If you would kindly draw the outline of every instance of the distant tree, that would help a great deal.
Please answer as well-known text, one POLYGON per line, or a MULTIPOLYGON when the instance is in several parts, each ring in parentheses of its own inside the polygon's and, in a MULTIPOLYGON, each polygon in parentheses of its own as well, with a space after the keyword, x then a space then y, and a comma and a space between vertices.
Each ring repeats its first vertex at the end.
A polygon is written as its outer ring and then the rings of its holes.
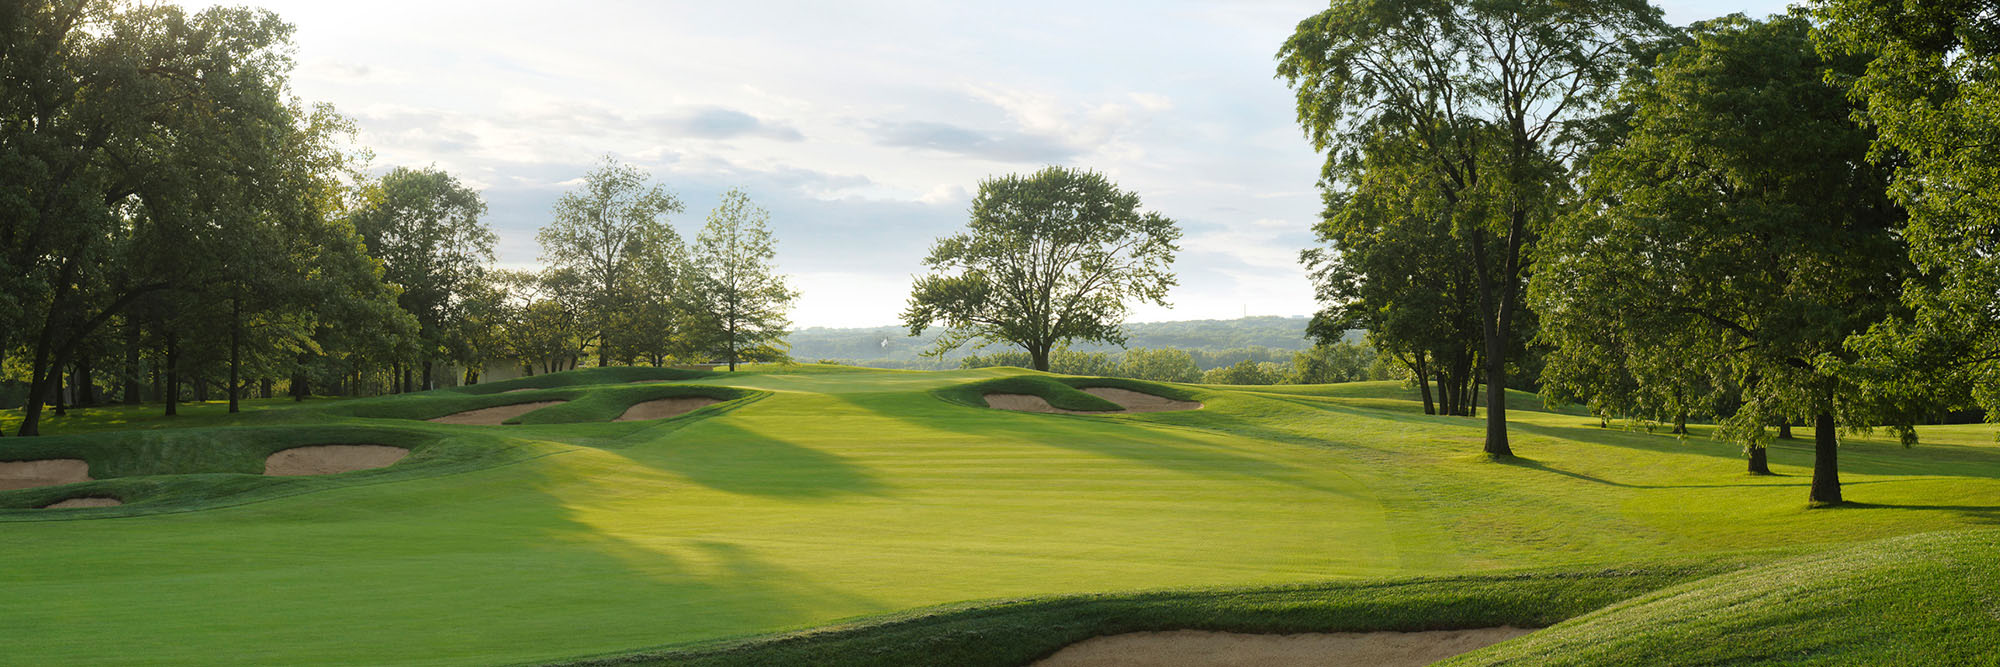
POLYGON ((1668 30, 1657 8, 1644 0, 1358 0, 1340 3, 1301 22, 1278 54, 1278 72, 1296 91, 1298 119, 1315 149, 1332 151, 1329 160, 1387 136, 1406 149, 1410 166, 1426 171, 1427 198, 1461 251, 1455 260, 1433 271, 1470 267, 1480 326, 1479 358, 1488 388, 1486 453, 1511 457, 1506 425, 1505 385, 1510 352, 1516 345, 1520 294, 1541 228, 1556 210, 1568 159, 1592 103, 1607 94, 1645 43, 1668 30))
POLYGON ((1122 371, 1122 367, 1113 355, 1103 352, 1084 352, 1065 349, 1058 349, 1051 354, 1051 368, 1053 372, 1071 375, 1100 377, 1119 376, 1122 371))
POLYGON ((1175 279, 1170 269, 1181 233, 1173 221, 1155 212, 1141 213, 1138 195, 1121 190, 1097 172, 1051 166, 1030 176, 1012 175, 983 181, 974 200, 967 231, 937 240, 923 264, 932 272, 916 279, 902 320, 914 337, 935 325, 945 329, 932 353, 941 354, 976 339, 1018 345, 1028 352, 1034 369, 1049 371, 1051 351, 1073 340, 1123 345, 1127 337, 1120 327, 1132 301, 1162 304, 1175 279))
POLYGON ((587 173, 579 189, 563 194, 555 204, 552 221, 538 232, 543 261, 553 268, 572 273, 588 307, 580 315, 595 334, 600 368, 609 364, 619 318, 638 302, 641 269, 659 255, 672 255, 680 240, 665 217, 683 211, 682 202, 659 186, 649 184, 649 175, 638 167, 622 164, 608 154, 596 168, 587 173))
POLYGON ((487 209, 480 195, 449 174, 436 168, 414 169, 398 167, 362 188, 359 205, 351 214, 353 225, 373 255, 383 260, 385 280, 401 288, 399 302, 420 324, 419 354, 415 364, 421 367, 421 388, 433 388, 432 368, 436 359, 453 357, 452 350, 463 346, 458 319, 463 316, 461 307, 481 279, 485 264, 492 261, 496 236, 480 218, 487 209))
POLYGON ((1362 381, 1373 379, 1387 379, 1370 377, 1376 357, 1374 350, 1365 345, 1350 341, 1340 341, 1332 343, 1321 343, 1310 350, 1294 353, 1289 375, 1283 380, 1288 384, 1321 384, 1362 381))
POLYGON ((1627 368, 1640 389, 1690 390, 1694 380, 1718 375, 1743 391, 1743 405, 1725 423, 1724 434, 1759 448, 1768 438, 1768 424, 1803 417, 1815 425, 1815 465, 1809 500, 1816 505, 1840 504, 1836 429, 1876 423, 1850 371, 1856 359, 1845 342, 1896 310, 1903 279, 1912 273, 1899 234, 1905 215, 1886 198, 1887 171, 1866 162, 1869 134, 1849 121, 1852 109, 1841 91, 1823 82, 1821 72, 1849 64, 1823 60, 1811 49, 1807 22, 1786 16, 1760 23, 1737 15, 1696 25, 1694 41, 1622 91, 1636 107, 1632 131, 1621 145, 1591 159, 1590 205, 1552 229, 1542 246, 1545 259, 1533 289, 1539 312, 1554 331, 1607 326, 1626 349, 1627 368))
POLYGON ((1281 365, 1269 362, 1255 362, 1246 360, 1230 366, 1207 371, 1202 378, 1202 382, 1208 384, 1243 385, 1272 385, 1282 383, 1289 370, 1281 365))
POLYGON ((1202 372, 1192 355, 1183 350, 1168 348, 1135 348, 1125 351, 1122 360, 1122 376, 1154 381, 1175 382, 1201 382, 1202 372))
POLYGON ((769 212, 755 205, 744 191, 731 189, 724 194, 697 237, 690 265, 688 305, 692 312, 691 338, 697 349, 726 361, 731 372, 742 362, 788 360, 784 339, 789 327, 788 312, 797 295, 775 269, 775 239, 769 229, 769 212))

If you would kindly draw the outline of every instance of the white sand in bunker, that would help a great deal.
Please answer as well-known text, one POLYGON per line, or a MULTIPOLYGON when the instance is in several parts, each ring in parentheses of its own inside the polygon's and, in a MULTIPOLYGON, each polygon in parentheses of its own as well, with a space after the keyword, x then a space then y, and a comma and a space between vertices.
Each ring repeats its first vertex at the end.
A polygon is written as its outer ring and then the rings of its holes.
POLYGON ((87 462, 80 459, 45 459, 37 460, 0 462, 0 490, 8 490, 67 484, 92 480, 87 462))
POLYGON ((123 502, 117 498, 94 496, 85 496, 66 499, 58 502, 43 506, 41 509, 85 508, 121 506, 123 502))
POLYGON ((409 454, 409 450, 401 447, 362 444, 358 445, 320 445, 294 448, 278 451, 267 457, 264 475, 269 476, 302 476, 331 474, 386 467, 400 461, 409 454))
POLYGON ((1104 414, 1194 410, 1204 408, 1201 402, 1176 400, 1125 389, 1102 387, 1082 388, 1085 392, 1122 406, 1121 410, 1103 411, 1086 411, 1068 410, 1055 407, 1039 396, 1022 394, 1000 393, 985 394, 984 397, 990 407, 998 409, 1035 412, 1069 414, 1104 414))
POLYGON ((466 411, 427 420, 436 423, 482 425, 501 425, 506 421, 541 408, 566 402, 557 400, 519 403, 466 411))
POLYGON ((1070 645, 1034 665, 1041 667, 1118 667, 1148 665, 1183 667, 1266 666, 1320 666, 1413 667, 1429 664, 1528 633, 1530 629, 1497 627, 1465 630, 1409 632, 1326 633, 1274 635, 1196 631, 1142 632, 1094 638, 1070 645))
POLYGON ((717 399, 706 397, 677 397, 645 401, 633 405, 613 421, 632 421, 661 419, 682 415, 700 408, 723 402, 717 399))

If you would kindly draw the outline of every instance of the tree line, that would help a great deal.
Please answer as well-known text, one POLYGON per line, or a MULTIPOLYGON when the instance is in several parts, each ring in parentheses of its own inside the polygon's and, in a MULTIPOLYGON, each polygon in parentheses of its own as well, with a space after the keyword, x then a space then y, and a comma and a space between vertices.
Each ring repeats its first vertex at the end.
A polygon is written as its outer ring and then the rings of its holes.
MULTIPOLYGON (((1048 372, 1073 375, 1129 378, 1166 382, 1244 385, 1319 384, 1408 378, 1408 372, 1378 355, 1373 347, 1357 341, 1343 340, 1318 344, 1304 351, 1287 351, 1262 348, 1221 351, 1226 355, 1238 353, 1264 353, 1227 363, 1204 363, 1204 358, 1216 353, 1176 348, 1133 348, 1116 352, 1074 350, 1061 347, 1050 354, 1048 372)), ((1028 367, 1033 361, 1025 351, 1006 350, 968 356, 960 360, 958 368, 971 369, 1003 366, 1028 367)))
POLYGON ((1796 423, 1812 428, 1815 456, 1812 504, 1839 504, 1838 431, 1888 426, 1914 445, 1914 426, 1951 409, 2000 407, 2000 268, 1992 242, 2000 220, 1986 200, 2000 190, 1990 116, 1999 24, 1976 3, 1923 5, 1883 0, 1825 0, 1766 20, 1733 15, 1676 29, 1644 0, 1350 0, 1302 21, 1278 54, 1278 74, 1295 92, 1299 122, 1311 144, 1327 154, 1321 182, 1326 211, 1316 230, 1323 245, 1301 253, 1324 304, 1311 329, 1322 336, 1364 327, 1376 348, 1421 380, 1427 411, 1466 415, 1477 386, 1487 393, 1485 452, 1511 458, 1504 389, 1531 376, 1548 399, 1584 404, 1598 415, 1684 424, 1690 419, 1717 419, 1722 435, 1744 444, 1750 472, 1768 475, 1764 447, 1796 423))
POLYGON ((0 369, 25 381, 22 435, 36 435, 44 406, 158 400, 171 416, 180 400, 225 396, 233 413, 244 395, 350 393, 432 387, 441 362, 463 366, 472 382, 486 360, 512 360, 551 372, 595 354, 597 363, 742 362, 782 358, 787 308, 796 295, 776 272, 768 215, 739 190, 726 193, 691 244, 683 242, 666 219, 683 207, 638 169, 607 159, 560 199, 540 235, 545 271, 491 271, 494 240, 480 195, 443 170, 401 168, 370 176, 351 124, 329 106, 304 103, 289 91, 291 26, 264 9, 214 8, 192 14, 174 5, 106 0, 41 0, 0 6, 0 323, 0 369))

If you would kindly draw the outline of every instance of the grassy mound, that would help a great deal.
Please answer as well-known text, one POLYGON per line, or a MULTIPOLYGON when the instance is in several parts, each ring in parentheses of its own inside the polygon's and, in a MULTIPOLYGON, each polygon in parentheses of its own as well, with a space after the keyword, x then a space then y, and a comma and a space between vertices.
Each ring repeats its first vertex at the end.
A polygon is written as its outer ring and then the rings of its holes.
POLYGON ((694 661, 810 661, 842 651, 860 661, 946 663, 991 649, 1024 661, 1080 636, 1152 626, 1241 630, 1550 622, 1740 564, 1763 564, 1897 535, 1992 528, 2000 515, 2000 453, 1990 425, 1923 427, 1923 445, 1907 449, 1887 435, 1844 437, 1840 462, 1856 509, 1804 509, 1813 453, 1808 442, 1773 443, 1773 477, 1744 476, 1740 449, 1732 443, 1598 427, 1594 418, 1518 409, 1509 414, 1521 462, 1500 466, 1477 456, 1484 420, 1419 414, 1409 392, 1389 383, 1318 389, 1137 384, 1000 369, 941 372, 877 372, 808 365, 763 367, 645 386, 614 382, 596 369, 541 380, 557 385, 503 396, 449 390, 371 399, 248 402, 239 416, 208 403, 162 419, 158 406, 82 408, 46 425, 51 437, 0 439, 0 459, 83 457, 103 481, 2 495, 10 508, 84 494, 152 499, 122 508, 2 511, 0 618, 8 619, 7 655, 47 664, 387 663, 508 664, 616 655, 654 646, 694 661), (966 406, 996 379, 1062 392, 1096 384, 1201 400, 1205 409, 1103 418, 1039 418, 966 406), (411 447, 411 458, 388 468, 315 478, 273 479, 250 473, 274 447, 371 443, 411 447), (414 421, 449 410, 565 396, 570 422, 481 428, 414 421), (698 388, 742 397, 688 418, 607 422, 630 403, 698 388), (1630 562, 1692 563, 1672 574, 1630 562), (1640 572, 1638 579, 1591 578, 1602 572, 1640 572))
MULTIPOLYGON (((750 396, 753 392, 727 387, 707 385, 690 385, 572 382, 558 384, 552 388, 504 393, 497 391, 474 394, 451 391, 436 391, 347 401, 327 408, 328 413, 371 418, 426 420, 472 410, 524 403, 548 401, 565 401, 520 416, 506 422, 510 424, 560 424, 611 421, 635 403, 661 398, 703 396, 728 401, 750 396)), ((566 374, 554 374, 530 379, 553 378, 560 383, 566 374)))
POLYGON ((621 384, 654 381, 684 381, 713 377, 719 374, 711 371, 653 367, 605 367, 601 368, 588 368, 438 390, 442 392, 476 395, 494 394, 520 389, 544 389, 605 384, 621 384))
POLYGON ((339 487, 422 477, 487 467, 532 456, 535 450, 521 442, 490 438, 455 438, 432 430, 359 425, 319 425, 315 426, 239 427, 130 431, 88 435, 62 435, 8 440, 0 454, 11 460, 47 458, 80 458, 90 463, 92 482, 0 492, 0 522, 141 515, 221 507, 339 487), (392 467, 346 473, 335 477, 263 477, 265 458, 280 450, 324 444, 376 444, 410 449, 410 456, 392 467), (82 495, 119 498, 124 505, 60 512, 24 511, 82 495))
POLYGON ((1749 560, 1734 558, 1647 564, 1613 569, 1551 569, 1466 576, 1405 578, 1249 589, 1167 591, 1131 594, 1070 596, 929 608, 816 629, 582 660, 574 664, 742 665, 791 664, 854 666, 929 664, 1012 666, 1026 664, 1090 637, 1135 632, 1187 629, 1257 633, 1408 631, 1463 629, 1500 626, 1542 627, 1645 592, 1745 567, 1749 560))
POLYGON ((1080 390, 1085 388, 1102 387, 1125 389, 1176 400, 1196 400, 1193 393, 1180 387, 1123 378, 1072 377, 1037 374, 1021 374, 939 389, 932 393, 945 400, 975 407, 990 407, 983 396, 996 393, 1033 395, 1042 398, 1057 409, 1096 412, 1112 412, 1122 410, 1124 406, 1080 390))
POLYGON ((1440 664, 1461 665, 1539 664, 1546 665, 1594 665, 1629 663, 1640 659, 1652 665, 1781 664, 1846 665, 1968 665, 2000 662, 2000 539, 2000 530, 1975 530, 1903 536, 1781 561, 1661 590, 1591 613, 1529 636, 1440 664))

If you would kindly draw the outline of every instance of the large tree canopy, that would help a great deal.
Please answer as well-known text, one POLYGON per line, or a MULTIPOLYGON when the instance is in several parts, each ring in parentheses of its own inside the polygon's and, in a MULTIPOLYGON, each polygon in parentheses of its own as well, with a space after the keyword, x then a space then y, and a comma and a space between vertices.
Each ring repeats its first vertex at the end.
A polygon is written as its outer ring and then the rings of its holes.
MULTIPOLYGON (((1332 152, 1331 162, 1388 136, 1408 147, 1401 155, 1412 168, 1425 170, 1436 212, 1460 251, 1451 262, 1470 267, 1480 324, 1480 354, 1488 390, 1486 452, 1498 456, 1511 456, 1506 427, 1506 369, 1520 307, 1520 291, 1542 227, 1556 211, 1568 163, 1592 108, 1611 88, 1636 53, 1666 29, 1658 9, 1643 0, 1343 0, 1301 22, 1278 54, 1278 74, 1296 90, 1298 119, 1315 148, 1332 152)), ((1433 224, 1431 216, 1407 216, 1410 223, 1433 224)))
POLYGON ((1622 92, 1633 109, 1632 129, 1619 145, 1591 158, 1586 204, 1551 229, 1532 291, 1550 341, 1591 354, 1622 354, 1633 381, 1660 394, 1705 394, 1713 387, 1739 387, 1743 403, 1724 430, 1754 448, 1762 445, 1769 423, 1806 418, 1815 426, 1817 455, 1811 502, 1840 503, 1835 428, 1876 424, 1852 377, 1848 339, 1891 314, 1908 267, 1898 234, 1905 215, 1886 198, 1887 171, 1866 162, 1870 135, 1849 120, 1851 108, 1841 91, 1823 82, 1822 71, 1841 64, 1822 61, 1811 48, 1806 21, 1781 17, 1765 23, 1734 16, 1696 25, 1693 44, 1675 52, 1622 92))
POLYGON ((636 306, 643 270, 659 256, 677 256, 680 239, 665 217, 683 211, 682 202, 659 186, 649 183, 649 174, 635 166, 622 164, 607 155, 597 168, 587 173, 579 189, 563 194, 554 207, 553 220, 537 234, 543 250, 542 258, 552 269, 574 273, 579 288, 584 290, 588 310, 583 314, 589 329, 597 334, 599 366, 608 365, 619 316, 636 306))
POLYGON ((1858 117, 1877 132, 1876 156, 1896 167, 1890 195, 1910 212, 1905 234, 1910 258, 1924 274, 1903 292, 1912 315, 1887 322, 1855 345, 1890 370, 1876 380, 1874 389, 1915 404, 1976 398, 1991 419, 2000 419, 2000 12, 1984 0, 1819 0, 1812 8, 1821 25, 1816 37, 1827 55, 1864 58, 1866 68, 1833 76, 1863 106, 1858 117))
POLYGON ((370 253, 384 262, 386 280, 402 289, 398 302, 420 323, 423 388, 432 388, 431 361, 462 345, 461 304, 470 296, 483 275, 485 264, 492 261, 496 236, 479 218, 487 209, 480 195, 443 170, 395 168, 361 190, 361 205, 350 214, 370 253))
POLYGON ((775 269, 775 239, 769 228, 769 212, 755 205, 741 189, 726 191, 697 237, 690 268, 689 307, 694 311, 690 337, 698 350, 725 360, 732 372, 744 361, 779 361, 789 359, 783 339, 789 328, 788 309, 798 296, 775 269))
POLYGON ((935 351, 949 350, 975 340, 1013 344, 1027 351, 1036 370, 1048 370, 1050 352, 1065 341, 1085 341, 1124 344, 1121 325, 1133 301, 1164 304, 1168 290, 1176 283, 1170 269, 1181 233, 1174 221, 1155 212, 1141 212, 1139 196, 1119 188, 1097 172, 1051 166, 1030 176, 1012 175, 983 181, 973 203, 967 231, 938 240, 923 263, 932 273, 916 279, 903 319, 914 337, 933 325, 947 328, 935 351))

